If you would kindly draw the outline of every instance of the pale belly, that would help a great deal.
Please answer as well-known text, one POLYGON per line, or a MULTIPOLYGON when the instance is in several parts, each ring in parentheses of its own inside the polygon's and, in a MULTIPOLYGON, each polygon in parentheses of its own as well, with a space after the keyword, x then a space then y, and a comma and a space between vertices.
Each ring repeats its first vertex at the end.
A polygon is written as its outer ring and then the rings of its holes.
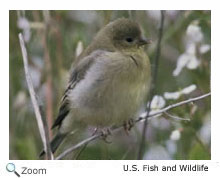
POLYGON ((147 83, 139 84, 126 84, 126 87, 122 85, 118 86, 113 82, 112 84, 105 87, 98 87, 90 88, 90 92, 85 92, 80 98, 73 100, 72 105, 71 112, 74 119, 85 123, 91 125, 98 127, 102 127, 121 124, 125 121, 133 118, 133 119, 137 117, 140 111, 144 106, 149 88, 149 84, 148 86, 147 83))
MULTIPOLYGON (((120 61, 118 63, 119 67, 113 66, 113 69, 111 70, 112 63, 108 64, 108 61, 101 60, 101 62, 93 65, 83 80, 79 82, 72 92, 69 96, 70 103, 71 119, 65 119, 63 125, 70 126, 75 120, 86 123, 88 125, 92 125, 96 127, 104 127, 114 125, 123 124, 124 121, 134 118, 138 116, 140 110, 143 109, 150 86, 150 71, 143 67, 145 71, 139 74, 137 68, 132 60, 128 60, 127 64, 122 63, 120 68, 120 61), (120 79, 119 76, 123 76, 120 79), (103 75, 103 70, 105 72, 103 75), (102 70, 98 69, 102 68, 102 70)), ((148 61, 147 61, 145 65, 148 65, 148 61)))

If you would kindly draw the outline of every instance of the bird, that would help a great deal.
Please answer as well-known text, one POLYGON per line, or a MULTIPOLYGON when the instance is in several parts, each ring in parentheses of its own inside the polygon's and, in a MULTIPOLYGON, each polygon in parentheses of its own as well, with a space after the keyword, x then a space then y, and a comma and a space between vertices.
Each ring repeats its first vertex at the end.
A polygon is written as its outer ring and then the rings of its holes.
MULTIPOLYGON (((150 39, 144 37, 143 33, 140 26, 136 21, 126 18, 118 18, 101 28, 87 48, 74 60, 70 73, 69 82, 61 100, 59 111, 56 119, 52 126, 52 129, 58 128, 57 135, 51 140, 51 147, 53 154, 64 139, 72 130, 75 121, 79 121, 88 125, 94 126, 97 128, 103 128, 119 124, 126 123, 129 119, 136 118, 144 108, 146 106, 147 98, 150 89, 151 77, 151 70, 150 61, 144 47, 152 42, 150 39)), ((41 156, 46 152, 42 151, 41 156)))

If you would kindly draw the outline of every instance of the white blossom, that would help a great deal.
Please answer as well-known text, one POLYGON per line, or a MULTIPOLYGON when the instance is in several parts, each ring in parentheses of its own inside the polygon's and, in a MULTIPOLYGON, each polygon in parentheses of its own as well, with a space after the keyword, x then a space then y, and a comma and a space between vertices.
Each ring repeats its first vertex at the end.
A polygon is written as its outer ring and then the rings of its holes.
POLYGON ((165 92, 164 94, 164 98, 167 99, 172 99, 176 100, 181 96, 184 94, 188 94, 192 92, 197 88, 195 84, 193 84, 189 86, 184 88, 185 89, 179 90, 181 91, 171 92, 165 92))
MULTIPOLYGON (((165 106, 166 102, 164 98, 162 97, 164 96, 155 95, 152 100, 151 103, 150 109, 151 107, 151 109, 149 114, 151 115, 157 113, 157 111, 165 106)), ((145 112, 141 114, 140 117, 143 118, 147 116, 147 112, 145 112)), ((159 115, 156 115, 153 117, 157 117, 161 115, 162 114, 157 114, 159 115)), ((147 103, 147 109, 149 106, 150 102, 147 103)))
POLYGON ((177 64, 175 69, 173 72, 173 76, 177 76, 181 73, 182 69, 186 67, 187 68, 191 70, 198 68, 201 62, 199 58, 198 60, 196 48, 200 49, 198 50, 201 54, 205 53, 210 50, 210 45, 206 44, 201 44, 204 37, 203 33, 202 32, 201 27, 198 26, 198 22, 197 21, 193 21, 187 28, 186 33, 186 35, 185 40, 186 38, 185 52, 180 55, 177 60, 177 64))
POLYGON ((196 57, 194 55, 186 53, 183 53, 182 56, 181 54, 177 60, 177 66, 175 70, 173 72, 173 76, 178 76, 184 67, 187 66, 187 68, 191 69, 195 69, 193 68, 197 67, 198 63, 197 61, 198 61, 196 57))
POLYGON ((201 54, 203 54, 209 51, 211 48, 209 44, 204 44, 200 46, 199 50, 201 54))
POLYGON ((195 56, 190 56, 190 60, 188 62, 186 66, 187 68, 193 70, 191 69, 196 69, 200 64, 200 60, 198 60, 198 58, 194 55, 195 56))
POLYGON ((176 141, 180 139, 181 135, 180 131, 179 130, 176 130, 172 131, 172 132, 170 136, 170 139, 174 141, 176 141))
POLYGON ((160 109, 164 107, 166 103, 166 102, 162 96, 156 95, 155 95, 152 100, 151 105, 151 109, 160 109))
POLYGON ((193 84, 187 87, 182 90, 182 94, 188 94, 192 92, 197 88, 195 84, 193 84))
POLYGON ((187 45, 186 52, 179 56, 177 60, 177 66, 175 70, 173 72, 173 76, 178 76, 184 67, 188 67, 186 68, 193 70, 191 69, 195 69, 199 66, 200 62, 196 56, 196 45, 193 43, 187 45))
POLYGON ((164 95, 165 98, 168 99, 174 99, 175 100, 179 98, 181 94, 179 93, 181 92, 165 92, 164 95))
POLYGON ((195 24, 190 24, 192 25, 189 25, 186 31, 187 38, 192 42, 201 42, 203 39, 203 34, 201 30, 201 26, 200 28, 199 26, 195 24))

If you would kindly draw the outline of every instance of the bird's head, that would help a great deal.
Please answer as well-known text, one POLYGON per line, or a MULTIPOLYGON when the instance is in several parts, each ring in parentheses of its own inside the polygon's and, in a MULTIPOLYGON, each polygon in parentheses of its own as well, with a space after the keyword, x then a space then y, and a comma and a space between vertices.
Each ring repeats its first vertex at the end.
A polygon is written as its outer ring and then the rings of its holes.
POLYGON ((140 47, 141 46, 151 43, 151 40, 145 38, 142 33, 139 25, 135 21, 128 19, 124 18, 120 18, 110 23, 100 30, 96 37, 96 42, 101 42, 102 44, 106 43, 110 46, 114 46, 116 49, 123 50, 140 47))
POLYGON ((134 51, 138 49, 138 48, 147 44, 151 43, 151 40, 145 38, 142 33, 139 25, 135 21, 128 19, 124 18, 120 18, 116 20, 111 22, 105 26, 99 31, 95 37, 92 42, 85 51, 80 57, 81 58, 87 55, 96 50, 100 50, 115 51, 119 50, 120 51, 134 51))

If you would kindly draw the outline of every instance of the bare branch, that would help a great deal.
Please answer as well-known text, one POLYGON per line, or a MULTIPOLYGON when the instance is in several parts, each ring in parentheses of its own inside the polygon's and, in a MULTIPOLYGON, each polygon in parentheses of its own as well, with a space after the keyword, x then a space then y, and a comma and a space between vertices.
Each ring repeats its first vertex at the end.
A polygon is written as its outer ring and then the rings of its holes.
MULTIPOLYGON (((196 101, 203 99, 211 95, 211 93, 208 93, 194 98, 190 98, 190 99, 179 102, 168 106, 160 110, 153 112, 155 113, 150 113, 149 111, 149 114, 146 112, 142 114, 141 115, 138 119, 135 120, 135 123, 139 122, 143 120, 149 120, 153 117, 161 114, 179 106, 180 106, 196 101)), ((79 143, 72 146, 66 150, 54 159, 58 160, 61 159, 73 151, 81 147, 82 146, 87 144, 94 140, 95 140, 101 137, 102 135, 102 133, 98 133, 98 134, 92 136, 80 142, 79 143)), ((112 134, 116 133, 124 128, 124 126, 123 125, 116 127, 112 127, 111 130, 111 134, 112 134)))
MULTIPOLYGON (((44 55, 46 74, 46 97, 46 117, 48 124, 48 128, 51 128, 53 123, 53 111, 52 96, 53 92, 52 94, 52 68, 50 55, 49 50, 47 43, 47 39, 49 27, 50 19, 50 12, 48 11, 43 11, 43 15, 45 24, 45 28, 42 34, 42 42, 44 49, 44 55)), ((49 129, 49 138, 52 139, 52 130, 49 129)))
POLYGON ((173 119, 176 120, 180 121, 181 120, 186 121, 190 121, 190 119, 188 118, 182 118, 171 114, 167 112, 164 112, 164 114, 173 119))
MULTIPOLYGON (((155 67, 153 71, 152 78, 150 93, 148 99, 150 102, 146 110, 149 111, 150 111, 152 99, 155 92, 156 87, 157 83, 158 70, 159 66, 159 62, 161 50, 161 43, 163 35, 164 20, 165 16, 164 17, 164 12, 165 11, 161 10, 161 18, 160 23, 158 36, 158 40, 156 48, 155 56, 154 60, 154 64, 153 64, 155 67)), ((137 159, 141 160, 143 156, 143 152, 145 147, 145 139, 147 130, 148 120, 147 118, 144 122, 143 128, 142 130, 141 139, 138 152, 137 159)))
POLYGON ((35 93, 33 85, 31 78, 31 76, 29 72, 28 65, 28 59, 27 52, 24 41, 23 36, 20 32, 19 35, 19 39, 22 53, 24 65, 25 75, 29 92, 31 97, 31 100, 33 105, 36 118, 40 134, 42 142, 43 142, 44 150, 46 151, 48 159, 52 159, 53 157, 50 147, 48 131, 46 131, 41 113, 37 99, 36 93, 35 93))

